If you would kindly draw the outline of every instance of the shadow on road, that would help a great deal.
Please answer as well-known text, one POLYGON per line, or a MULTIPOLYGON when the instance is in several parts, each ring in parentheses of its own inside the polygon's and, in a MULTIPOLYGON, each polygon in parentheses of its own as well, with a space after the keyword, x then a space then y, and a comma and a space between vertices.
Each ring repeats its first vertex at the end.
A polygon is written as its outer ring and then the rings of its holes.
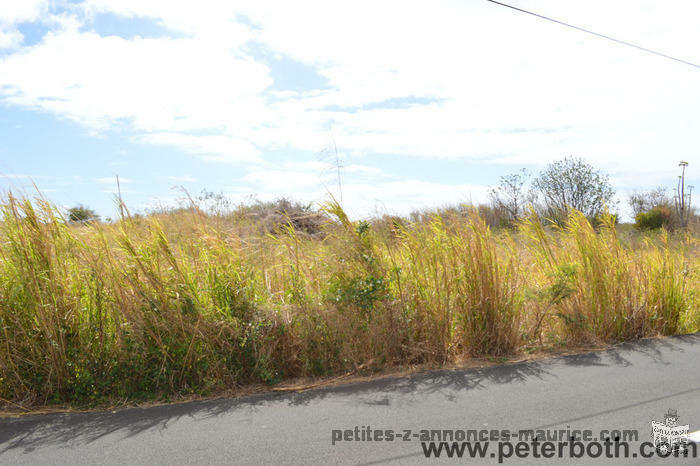
POLYGON ((456 391, 464 390, 485 389, 488 385, 518 383, 533 377, 554 377, 550 371, 556 365, 581 366, 617 366, 626 367, 632 364, 624 355, 641 354, 651 359, 654 363, 667 364, 661 351, 684 351, 680 344, 700 344, 700 334, 657 340, 647 340, 623 344, 609 350, 477 369, 439 370, 395 378, 388 378, 291 393, 270 393, 239 398, 201 401, 144 408, 133 408, 110 412, 39 415, 0 420, 0 453, 19 448, 28 453, 38 446, 54 444, 72 445, 89 443, 112 433, 119 433, 125 437, 131 437, 150 429, 165 429, 171 423, 184 416, 198 420, 242 410, 253 414, 260 408, 274 404, 303 405, 331 396, 344 397, 349 401, 369 405, 386 406, 390 404, 389 394, 411 394, 417 396, 433 393, 443 393, 449 401, 456 391))

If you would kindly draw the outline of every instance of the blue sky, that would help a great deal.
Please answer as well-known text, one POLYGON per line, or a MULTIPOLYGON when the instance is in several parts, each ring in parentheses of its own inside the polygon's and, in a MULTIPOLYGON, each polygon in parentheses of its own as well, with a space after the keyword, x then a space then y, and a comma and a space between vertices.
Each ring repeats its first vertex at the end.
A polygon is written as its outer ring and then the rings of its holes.
MULTIPOLYGON (((697 184, 700 71, 477 0, 421 3, 391 2, 197 2, 196 6, 156 0, 23 1, 0 6, 0 189, 29 189, 33 180, 46 196, 62 206, 84 203, 108 217, 114 213, 115 177, 120 176, 124 198, 135 211, 176 202, 178 185, 196 194, 203 189, 227 194, 235 200, 289 196, 306 201, 320 201, 337 192, 332 145, 335 141, 342 166, 343 199, 349 212, 357 216, 381 212, 405 213, 418 208, 465 201, 484 202, 488 187, 497 184, 499 176, 525 167, 535 172, 549 162, 567 155, 581 156, 610 174, 622 202, 629 190, 675 185, 679 160, 689 161, 689 182, 697 184)), ((694 61, 700 61, 698 7, 688 0, 665 4, 650 1, 590 2, 513 0, 515 4, 694 61)))

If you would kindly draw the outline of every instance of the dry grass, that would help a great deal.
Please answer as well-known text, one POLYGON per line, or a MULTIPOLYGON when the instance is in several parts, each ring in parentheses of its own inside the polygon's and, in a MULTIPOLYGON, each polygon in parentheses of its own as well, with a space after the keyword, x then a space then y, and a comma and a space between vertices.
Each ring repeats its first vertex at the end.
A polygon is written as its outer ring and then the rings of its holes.
POLYGON ((67 224, 49 202, 6 197, 0 204, 0 397, 25 406, 53 403, 87 404, 112 400, 166 399, 191 394, 204 394, 259 382, 270 384, 299 377, 333 375, 412 364, 448 364, 466 357, 511 356, 521 350, 616 342, 699 330, 700 275, 698 238, 688 234, 619 235, 610 221, 595 231, 580 214, 572 214, 563 230, 548 230, 535 217, 523 222, 518 232, 492 231, 476 211, 423 214, 418 221, 351 222, 337 204, 327 204, 322 234, 305 235, 291 222, 287 228, 255 228, 255 221, 236 215, 208 215, 194 208, 124 219, 114 223, 67 224))

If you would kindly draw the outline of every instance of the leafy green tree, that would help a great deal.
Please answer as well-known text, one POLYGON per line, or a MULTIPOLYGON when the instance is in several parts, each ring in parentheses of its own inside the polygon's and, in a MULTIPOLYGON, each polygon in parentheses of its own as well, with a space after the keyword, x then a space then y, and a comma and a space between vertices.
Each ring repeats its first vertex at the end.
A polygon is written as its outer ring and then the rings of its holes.
POLYGON ((614 199, 615 192, 607 175, 580 158, 568 157, 561 160, 551 163, 543 170, 533 182, 534 191, 541 196, 544 206, 544 213, 557 222, 563 221, 571 208, 580 211, 591 221, 598 219, 605 209, 613 207, 616 203, 614 199))
POLYGON ((81 204, 78 205, 69 209, 68 210, 68 218, 70 222, 77 223, 85 223, 99 220, 99 215, 93 210, 81 204))

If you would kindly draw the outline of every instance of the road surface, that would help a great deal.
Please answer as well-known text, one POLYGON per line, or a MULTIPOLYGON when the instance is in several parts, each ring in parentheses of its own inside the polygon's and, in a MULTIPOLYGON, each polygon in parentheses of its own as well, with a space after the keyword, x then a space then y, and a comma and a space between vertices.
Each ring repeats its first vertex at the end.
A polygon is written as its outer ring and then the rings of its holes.
MULTIPOLYGON (((700 430, 700 334, 623 344, 611 350, 480 369, 445 370, 294 393, 260 395, 236 399, 205 401, 102 413, 56 414, 0 419, 0 464, 14 465, 33 464, 388 464, 454 463, 456 458, 426 458, 419 438, 412 438, 423 429, 490 431, 589 429, 597 435, 604 429, 639 430, 638 442, 630 442, 630 453, 638 451, 638 443, 651 440, 651 420, 663 421, 670 408, 677 411, 679 425, 690 424, 690 432, 700 430), (361 441, 369 426, 371 436, 382 430, 385 440, 361 441), (394 430, 396 439, 389 442, 387 430, 394 430), (410 430, 411 441, 404 441, 405 430, 410 430)), ((613 460, 583 456, 576 463, 670 464, 657 457, 613 460)), ((542 464, 544 458, 505 457, 504 464, 542 464)), ((497 462, 498 457, 465 460, 485 464, 497 462)), ((699 464, 699 459, 669 460, 674 464, 699 464)), ((555 456, 549 463, 563 462, 555 456)), ((490 453, 496 448, 492 441, 490 453)))

